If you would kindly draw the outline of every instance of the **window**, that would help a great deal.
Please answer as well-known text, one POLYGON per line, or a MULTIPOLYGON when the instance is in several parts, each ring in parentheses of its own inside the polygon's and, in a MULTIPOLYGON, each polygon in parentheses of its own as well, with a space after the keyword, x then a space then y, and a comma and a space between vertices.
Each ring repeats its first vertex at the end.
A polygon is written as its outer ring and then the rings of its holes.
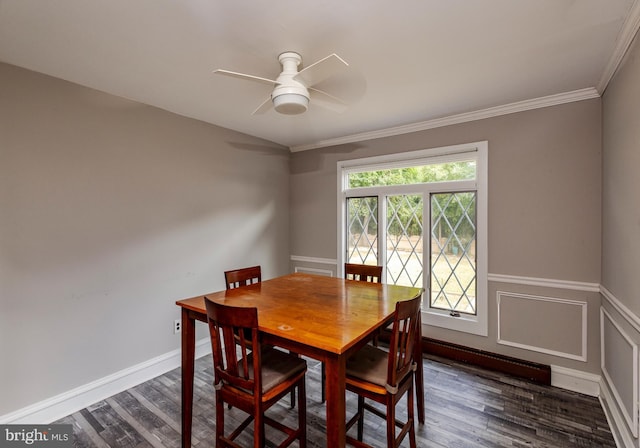
POLYGON ((482 335, 487 335, 487 142, 475 143, 385 156, 338 162, 339 248, 339 267, 345 262, 384 265, 383 281, 392 284, 420 287, 425 289, 423 304, 423 323, 482 335))

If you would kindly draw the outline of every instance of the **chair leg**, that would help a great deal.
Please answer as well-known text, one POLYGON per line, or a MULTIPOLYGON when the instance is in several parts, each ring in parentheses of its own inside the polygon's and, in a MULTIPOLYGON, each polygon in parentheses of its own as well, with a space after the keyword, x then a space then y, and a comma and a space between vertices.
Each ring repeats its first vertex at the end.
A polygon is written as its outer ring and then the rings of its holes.
POLYGON ((396 420, 394 399, 391 395, 387 395, 387 416, 386 420, 387 432, 387 447, 395 447, 395 436, 396 420))
POLYGON ((216 396, 216 447, 223 447, 221 440, 224 436, 224 404, 221 397, 219 393, 216 396))
POLYGON ((265 448, 265 427, 264 416, 263 412, 256 412, 256 415, 254 417, 254 448, 265 448))
POLYGON ((360 442, 363 440, 364 418, 364 400, 365 402, 364 396, 358 395, 358 404, 357 409, 358 417, 357 426, 357 438, 360 442))
POLYGON ((323 361, 321 364, 321 403, 324 403, 326 399, 325 387, 326 379, 326 373, 325 364, 323 361))
POLYGON ((372 344, 374 347, 378 347, 379 345, 379 340, 380 330, 379 330, 377 331, 376 331, 373 337, 372 344))
POLYGON ((408 402, 408 411, 407 415, 411 426, 410 426, 409 430, 410 448, 416 448, 415 426, 414 407, 414 397, 413 384, 409 389, 407 398, 408 402))
MULTIPOLYGON (((294 409, 295 405, 296 395, 295 389, 294 387, 291 391, 290 396, 290 409, 294 409)), ((291 351, 288 352, 290 353, 297 356, 299 358, 301 357, 300 354, 291 351)))
POLYGON ((298 425, 300 431, 299 444, 299 448, 306 448, 306 391, 305 378, 302 378, 298 386, 298 425))

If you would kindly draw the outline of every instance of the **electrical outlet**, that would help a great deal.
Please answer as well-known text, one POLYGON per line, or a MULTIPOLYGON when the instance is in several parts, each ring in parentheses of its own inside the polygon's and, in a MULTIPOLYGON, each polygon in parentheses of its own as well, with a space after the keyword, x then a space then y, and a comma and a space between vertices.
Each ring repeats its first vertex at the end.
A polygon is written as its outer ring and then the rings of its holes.
POLYGON ((175 319, 174 322, 173 333, 176 334, 180 333, 182 328, 182 323, 180 319, 175 319))

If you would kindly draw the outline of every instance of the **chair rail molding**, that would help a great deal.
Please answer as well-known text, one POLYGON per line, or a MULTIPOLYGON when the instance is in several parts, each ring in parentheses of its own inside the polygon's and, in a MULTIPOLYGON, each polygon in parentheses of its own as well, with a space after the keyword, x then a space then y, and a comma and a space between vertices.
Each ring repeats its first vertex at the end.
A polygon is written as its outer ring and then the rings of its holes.
POLYGON ((628 323, 634 327, 634 329, 640 333, 640 317, 634 313, 627 307, 618 299, 604 286, 600 285, 600 292, 604 299, 613 306, 613 307, 628 323))
MULTIPOLYGON (((572 281, 555 279, 551 279, 532 277, 489 273, 487 277, 488 281, 504 283, 546 287, 550 288, 565 289, 592 292, 601 292, 602 288, 600 284, 596 283, 572 281)), ((337 259, 296 255, 290 255, 290 261, 304 262, 337 266, 337 259)))
POLYGON ((583 282, 563 280, 521 276, 517 276, 500 274, 492 274, 491 272, 488 276, 488 280, 494 282, 546 287, 549 288, 566 289, 579 291, 596 292, 600 292, 600 285, 597 283, 583 282))

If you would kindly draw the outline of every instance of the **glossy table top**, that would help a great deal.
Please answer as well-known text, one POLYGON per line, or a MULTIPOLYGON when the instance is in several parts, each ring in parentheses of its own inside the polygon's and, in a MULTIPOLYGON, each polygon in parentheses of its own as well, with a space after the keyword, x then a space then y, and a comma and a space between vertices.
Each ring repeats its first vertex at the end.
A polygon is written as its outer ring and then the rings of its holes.
MULTIPOLYGON (((260 332, 298 342, 332 353, 341 354, 370 335, 374 329, 383 325, 392 317, 396 302, 413 298, 422 294, 422 289, 399 286, 348 280, 302 273, 295 273, 236 289, 207 294, 207 298, 216 302, 237 306, 257 307, 260 332)), ((206 315, 204 296, 177 301, 178 305, 194 312, 206 315)))

